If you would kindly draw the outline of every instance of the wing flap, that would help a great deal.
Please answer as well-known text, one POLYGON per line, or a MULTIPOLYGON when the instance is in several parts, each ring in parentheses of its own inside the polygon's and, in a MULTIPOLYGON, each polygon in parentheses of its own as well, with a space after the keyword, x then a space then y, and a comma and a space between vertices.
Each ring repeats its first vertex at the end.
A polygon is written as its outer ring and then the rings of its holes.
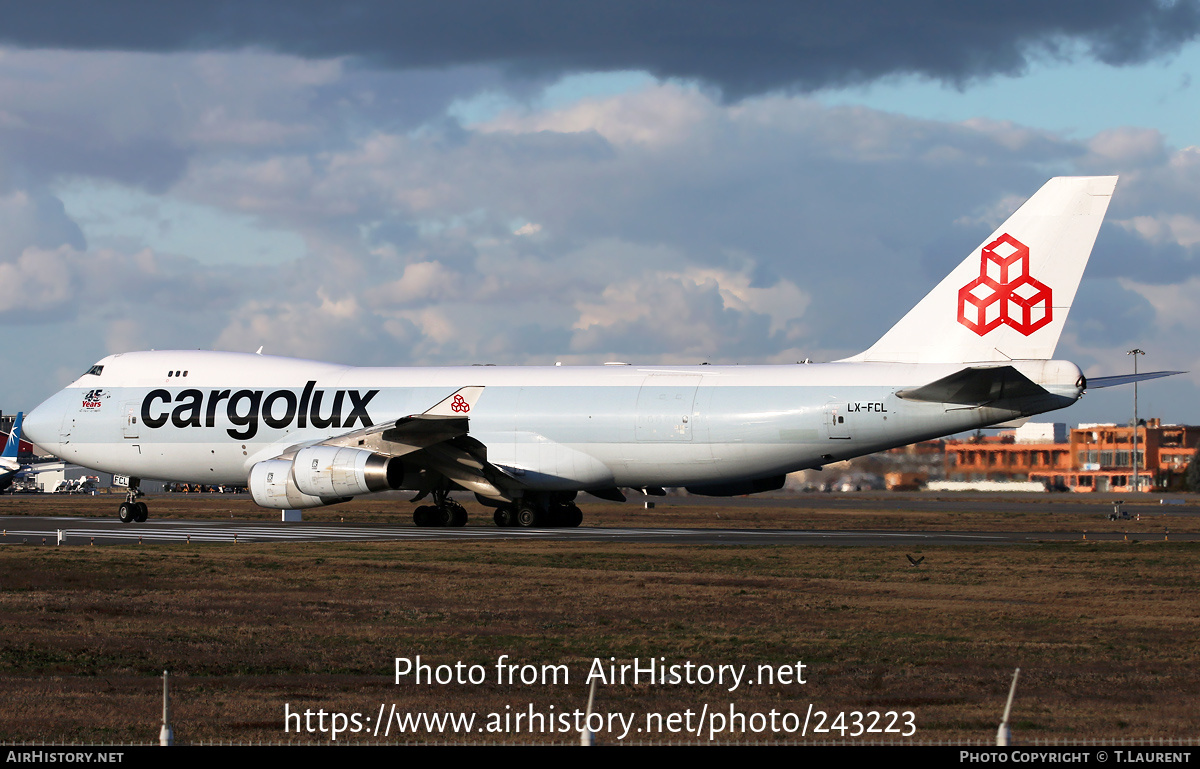
POLYGON ((413 462, 436 472, 465 489, 491 499, 506 499, 510 497, 499 487, 512 485, 502 483, 508 476, 486 460, 486 447, 481 443, 465 435, 449 441, 430 446, 412 455, 413 462))

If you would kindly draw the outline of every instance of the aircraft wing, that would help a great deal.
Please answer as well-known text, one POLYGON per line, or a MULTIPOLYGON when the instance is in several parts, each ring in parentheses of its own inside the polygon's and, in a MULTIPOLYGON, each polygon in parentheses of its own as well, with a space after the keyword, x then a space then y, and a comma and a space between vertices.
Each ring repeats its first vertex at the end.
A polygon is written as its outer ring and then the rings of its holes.
POLYGON ((318 445, 360 448, 377 452, 385 456, 403 456, 468 434, 469 413, 484 390, 483 386, 468 386, 460 389, 423 413, 403 417, 395 421, 358 430, 322 441, 318 445))
POLYGON ((30 474, 35 475, 44 472, 65 470, 68 462, 62 461, 49 461, 23 465, 21 468, 21 474, 30 474))
POLYGON ((293 459, 297 451, 313 446, 330 446, 354 448, 372 451, 390 457, 402 456, 467 434, 470 411, 474 406, 484 388, 480 386, 469 386, 461 389, 421 414, 409 415, 396 420, 364 428, 313 443, 298 444, 289 448, 276 458, 293 459))
POLYGON ((315 446, 345 447, 367 451, 387 457, 403 457, 406 465, 414 468, 434 471, 466 489, 494 499, 507 499, 502 487, 516 484, 509 474, 487 461, 485 445, 469 436, 469 415, 484 390, 483 386, 468 386, 460 389, 424 412, 329 438, 318 443, 293 446, 277 458, 293 459, 298 451, 315 446))

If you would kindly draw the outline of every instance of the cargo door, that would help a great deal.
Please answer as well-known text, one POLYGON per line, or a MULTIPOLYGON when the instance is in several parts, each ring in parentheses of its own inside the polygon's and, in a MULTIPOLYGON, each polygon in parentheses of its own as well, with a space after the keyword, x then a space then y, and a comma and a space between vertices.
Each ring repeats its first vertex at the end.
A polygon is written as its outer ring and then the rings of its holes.
POLYGON ((696 393, 702 377, 698 374, 650 374, 644 379, 639 391, 636 409, 635 439, 640 442, 672 442, 692 440, 692 419, 696 393))

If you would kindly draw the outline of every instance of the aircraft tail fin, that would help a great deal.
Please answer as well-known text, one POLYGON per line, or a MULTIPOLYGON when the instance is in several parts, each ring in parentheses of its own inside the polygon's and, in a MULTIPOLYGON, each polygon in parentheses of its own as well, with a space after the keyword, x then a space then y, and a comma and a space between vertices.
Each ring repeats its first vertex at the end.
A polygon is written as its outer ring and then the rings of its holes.
POLYGON ((19 412, 16 417, 4 448, 0 454, 0 458, 7 458, 16 459, 18 455, 21 438, 21 430, 23 418, 23 412, 19 412))
POLYGON ((1024 359, 1051 359, 1113 192, 1117 176, 1100 177, 1056 177, 1047 182, 910 311, 868 350, 845 360, 853 361, 928 362, 993 362, 1024 359))

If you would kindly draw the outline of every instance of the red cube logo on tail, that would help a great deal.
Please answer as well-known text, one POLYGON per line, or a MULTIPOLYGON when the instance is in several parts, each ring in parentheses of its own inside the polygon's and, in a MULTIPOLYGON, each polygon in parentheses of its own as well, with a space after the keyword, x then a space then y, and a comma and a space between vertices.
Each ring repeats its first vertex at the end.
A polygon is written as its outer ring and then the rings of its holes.
POLYGON ((1029 275, 1029 248, 1006 233, 982 248, 980 276, 961 288, 958 297, 958 322, 982 336, 1004 323, 1026 336, 1043 327, 1052 320, 1052 293, 1050 288, 1029 275))

